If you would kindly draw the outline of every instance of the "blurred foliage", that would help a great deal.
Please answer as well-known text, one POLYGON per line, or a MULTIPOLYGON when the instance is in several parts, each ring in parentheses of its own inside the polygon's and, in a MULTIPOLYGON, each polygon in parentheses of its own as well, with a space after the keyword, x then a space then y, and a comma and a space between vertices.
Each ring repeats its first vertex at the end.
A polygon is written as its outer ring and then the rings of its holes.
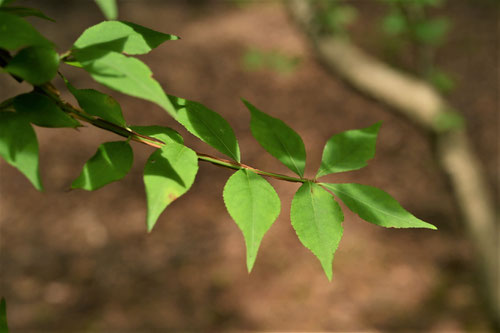
POLYGON ((347 28, 351 24, 356 20, 358 12, 355 7, 346 4, 339 0, 314 0, 314 7, 316 23, 320 32, 326 34, 334 34, 338 36, 342 36, 347 37, 348 33, 347 28))
POLYGON ((267 70, 274 71, 280 74, 292 74, 298 67, 301 60, 299 56, 291 56, 285 53, 275 50, 268 51, 255 48, 248 48, 242 58, 244 69, 250 71, 267 70))

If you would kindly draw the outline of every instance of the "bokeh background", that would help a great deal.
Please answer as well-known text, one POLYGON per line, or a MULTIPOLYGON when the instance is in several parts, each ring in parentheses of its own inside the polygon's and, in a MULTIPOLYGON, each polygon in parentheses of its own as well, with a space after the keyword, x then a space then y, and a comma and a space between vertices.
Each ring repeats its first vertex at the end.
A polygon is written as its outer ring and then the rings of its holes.
MULTIPOLYGON (((313 176, 319 164, 324 143, 335 133, 383 121, 375 158, 363 170, 328 176, 330 181, 363 183, 385 189, 413 214, 439 227, 438 231, 385 229, 366 223, 345 209, 344 237, 335 256, 333 282, 328 282, 316 258, 300 244, 289 222, 289 204, 298 185, 271 180, 282 200, 282 213, 263 241, 252 275, 246 273, 244 238, 225 210, 221 195, 224 184, 232 172, 203 162, 193 188, 164 212, 152 233, 146 234, 145 219, 146 205, 142 177, 143 165, 153 149, 134 143, 135 163, 130 173, 124 179, 93 192, 67 190, 88 158, 92 156, 100 143, 120 138, 88 126, 78 130, 37 128, 45 193, 38 193, 20 173, 0 161, 0 294, 7 298, 9 323, 12 332, 121 332, 354 331, 491 332, 476 286, 474 255, 447 183, 435 160, 429 135, 405 119, 352 89, 318 64, 306 38, 290 19, 279 1, 119 1, 120 18, 180 36, 183 40, 166 43, 142 58, 168 93, 199 101, 222 114, 234 128, 241 146, 243 162, 261 169, 283 173, 289 172, 255 142, 249 130, 249 114, 239 99, 244 97, 266 112, 285 121, 303 137, 308 153, 307 176, 313 176), (281 57, 277 66, 259 66, 263 53, 281 57)), ((469 132, 493 191, 497 188, 498 108, 498 8, 493 1, 451 0, 440 10, 453 22, 445 44, 437 52, 437 63, 454 77, 456 87, 448 98, 467 118, 469 132)), ((102 15, 92 1, 18 1, 22 5, 38 7, 58 23, 30 20, 65 52, 85 28, 102 21, 102 15)), ((156 105, 109 91, 96 85, 83 71, 66 66, 61 70, 77 88, 98 88, 113 95, 120 102, 129 125, 167 125, 181 132, 190 147, 219 156, 217 152, 190 135, 156 105)), ((385 8, 377 1, 353 1, 362 19, 352 26, 352 38, 374 54, 383 54, 377 23, 385 8)), ((29 86, 0 75, 0 100, 28 90, 29 86)), ((75 101, 64 91, 63 98, 75 101)))

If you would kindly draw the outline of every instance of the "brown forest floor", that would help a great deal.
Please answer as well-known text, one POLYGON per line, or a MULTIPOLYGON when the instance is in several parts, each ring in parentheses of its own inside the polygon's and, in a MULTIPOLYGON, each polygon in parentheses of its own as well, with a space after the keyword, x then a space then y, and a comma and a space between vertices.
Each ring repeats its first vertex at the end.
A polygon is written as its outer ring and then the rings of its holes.
MULTIPOLYGON (((361 171, 330 176, 330 181, 352 181, 381 187, 398 199, 411 213, 438 226, 440 231, 383 229, 366 223, 345 210, 344 237, 335 256, 333 281, 329 284, 314 256, 300 244, 289 223, 289 204, 297 185, 270 180, 282 198, 282 213, 263 242, 252 275, 246 273, 244 244, 240 232, 225 210, 220 193, 231 171, 202 163, 194 188, 168 208, 151 234, 145 234, 145 202, 141 171, 151 149, 134 143, 135 163, 125 179, 95 192, 66 191, 82 166, 101 142, 119 138, 88 126, 79 131, 37 128, 45 193, 39 193, 16 171, 1 161, 0 294, 7 297, 11 332, 79 332, 224 331, 263 330, 298 331, 394 331, 451 332, 488 331, 488 326, 474 287, 474 256, 463 231, 448 186, 433 159, 430 139, 413 125, 347 87, 316 63, 305 41, 290 22, 279 3, 264 0, 242 8, 229 2, 201 5, 194 1, 122 1, 120 18, 182 36, 182 41, 168 42, 144 58, 168 93, 200 101, 222 114, 233 125, 240 142, 244 164, 287 174, 287 170, 265 152, 250 135, 248 113, 238 98, 246 98, 265 111, 284 120, 303 136, 308 152, 307 174, 311 176, 319 165, 323 144, 334 133, 383 121, 375 159, 361 171), (299 68, 289 76, 266 70, 248 72, 242 67, 242 56, 249 47, 282 51, 302 58, 299 68)), ((455 28, 445 48, 437 55, 444 68, 456 74, 459 86, 450 98, 469 120, 469 128, 491 180, 495 179, 498 119, 497 8, 466 1, 449 0, 448 14, 455 20, 455 28)), ((35 22, 64 52, 85 28, 102 20, 91 1, 34 1, 30 4, 43 7, 48 15, 57 19, 58 24, 35 22)), ((155 105, 115 93, 130 124, 159 124, 173 127, 182 133, 188 144, 200 151, 218 154, 186 133, 155 105)), ((0 95, 2 99, 29 88, 0 75, 0 95)), ((63 70, 78 88, 98 87, 83 73, 67 66, 63 70)), ((368 47, 374 41, 364 38, 368 47)))

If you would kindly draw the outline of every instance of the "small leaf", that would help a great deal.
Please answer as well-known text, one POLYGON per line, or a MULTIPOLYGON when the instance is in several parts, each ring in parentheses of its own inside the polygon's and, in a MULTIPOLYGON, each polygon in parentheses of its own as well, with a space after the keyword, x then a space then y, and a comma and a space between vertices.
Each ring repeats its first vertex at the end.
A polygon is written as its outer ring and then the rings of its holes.
POLYGON ((161 33, 133 23, 122 21, 105 21, 91 27, 84 31, 74 44, 74 48, 81 49, 91 47, 98 47, 109 51, 122 52, 132 55, 140 54, 144 54, 149 52, 164 42, 170 40, 176 40, 180 38, 173 35, 161 33))
POLYGON ((240 163, 240 152, 237 140, 233 130, 227 121, 217 113, 209 109, 200 103, 179 98, 173 96, 169 96, 177 110, 176 120, 182 124, 188 131, 206 143, 240 163))
POLYGON ((185 146, 174 142, 170 142, 164 147, 155 151, 149 158, 144 169, 144 182, 146 191, 147 203, 147 229, 149 233, 152 230, 158 218, 167 206, 190 189, 193 183, 198 169, 198 159, 196 153, 192 150, 185 146))
POLYGON ((180 143, 178 144, 183 144, 183 139, 181 135, 173 129, 165 127, 159 126, 131 126, 130 129, 142 135, 148 136, 159 140, 166 144, 173 142, 180 143))
POLYGON ((175 117, 175 111, 172 110, 172 106, 158 82, 152 78, 152 72, 144 63, 137 59, 128 57, 122 54, 114 52, 109 52, 96 49, 83 49, 75 52, 75 56, 87 72, 89 72, 93 79, 102 84, 110 88, 128 95, 147 100, 157 104, 175 117))
POLYGON ((101 118, 119 126, 126 126, 120 105, 114 98, 110 96, 93 89, 77 89, 68 82, 66 81, 69 90, 77 100, 80 107, 87 113, 101 118))
POLYGON ((314 255, 318 258, 329 280, 332 278, 332 263, 335 252, 341 239, 343 232, 342 222, 343 220, 343 214, 339 205, 331 195, 325 190, 316 184, 311 182, 305 182, 296 193, 292 201, 291 210, 291 221, 299 239, 305 247, 312 251, 314 255))
POLYGON ((249 273, 252 270, 262 238, 269 229, 279 215, 281 207, 280 200, 274 188, 262 177, 248 170, 241 169, 232 175, 227 182, 224 188, 223 197, 227 210, 242 232, 245 239, 247 254, 247 267, 249 273))
POLYGON ((0 155, 4 158, 6 162, 15 167, 27 177, 36 189, 41 191, 43 187, 41 181, 39 171, 38 144, 36 135, 31 125, 24 119, 18 115, 12 112, 0 112, 0 155))
POLYGON ((18 114, 28 121, 38 126, 45 127, 61 128, 62 127, 70 127, 74 128, 80 126, 79 122, 64 112, 48 97, 37 92, 33 92, 16 96, 13 104, 18 114))
POLYGON ((292 129, 279 119, 270 116, 262 112, 245 100, 242 100, 251 113, 251 130, 253 135, 263 148, 279 160, 286 166, 301 177, 304 173, 306 158, 305 146, 300 136, 292 129))
POLYGON ((340 198, 349 209, 358 215, 364 220, 377 225, 385 227, 404 228, 422 228, 437 229, 436 227, 417 218, 406 210, 391 196, 385 192, 375 187, 353 183, 339 184, 322 183, 321 185, 331 191, 340 198))
POLYGON ((122 179, 129 171, 133 162, 133 152, 128 142, 124 141, 117 141, 115 142, 107 142, 100 145, 96 153, 85 164, 79 177, 72 183, 71 188, 75 189, 79 188, 90 191, 98 189, 114 181, 122 179))
POLYGON ((34 8, 22 7, 2 7, 1 6, 0 11, 16 15, 21 17, 25 17, 32 16, 37 17, 54 22, 55 22, 55 20, 47 16, 42 12, 38 9, 34 8))
POLYGON ((326 144, 323 153, 321 165, 316 177, 320 177, 332 173, 355 170, 359 169, 367 165, 367 161, 375 156, 375 148, 377 136, 381 124, 380 122, 363 129, 349 130, 338 134, 331 137, 326 144))
POLYGON ((37 45, 52 46, 52 43, 42 36, 33 26, 23 19, 15 15, 3 12, 0 12, 0 48, 4 48, 8 50, 14 50, 23 47, 37 45))
POLYGON ((118 10, 116 2, 116 0, 95 0, 96 3, 104 15, 108 20, 113 20, 117 18, 118 14, 118 10))
POLYGON ((1 301, 0 302, 0 333, 7 333, 9 332, 8 328, 7 317, 7 311, 5 298, 2 297, 1 301))

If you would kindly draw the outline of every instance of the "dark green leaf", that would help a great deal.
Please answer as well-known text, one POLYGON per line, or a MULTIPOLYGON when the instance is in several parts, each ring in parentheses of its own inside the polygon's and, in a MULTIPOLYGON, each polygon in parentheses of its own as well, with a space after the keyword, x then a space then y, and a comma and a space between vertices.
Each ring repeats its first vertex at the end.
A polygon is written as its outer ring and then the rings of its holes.
POLYGON ((36 189, 41 190, 43 188, 40 177, 39 170, 38 147, 38 143, 35 132, 30 124, 24 119, 18 115, 12 112, 0 112, 0 155, 4 158, 6 162, 15 167, 27 177, 36 189))
POLYGON ((437 229, 436 227, 417 218, 402 207, 395 199, 385 192, 375 187, 353 183, 341 184, 332 184, 322 183, 321 185, 325 187, 339 197, 350 210, 357 214, 363 219, 374 224, 385 227, 404 228, 422 228, 437 229))
POLYGON ((77 127, 80 125, 78 121, 74 119, 64 112, 48 97, 37 92, 33 92, 16 96, 13 104, 18 114, 28 121, 38 126, 45 127, 53 127, 57 128, 64 127, 77 127))
POLYGON ((339 205, 335 200, 332 195, 316 184, 311 182, 305 182, 299 189, 292 200, 291 211, 291 221, 299 239, 305 247, 312 251, 314 255, 318 258, 329 280, 332 278, 332 263, 335 252, 339 244, 343 233, 342 220, 343 222, 343 214, 339 205))
POLYGON ((97 151, 94 156, 91 157, 84 166, 80 175, 70 186, 74 189, 79 188, 90 191, 98 189, 114 181, 122 179, 129 171, 133 162, 133 152, 128 142, 124 141, 119 141, 115 142, 107 142, 99 146, 97 151))
POLYGON ((144 171, 144 178, 147 200, 147 229, 149 233, 152 230, 158 218, 168 205, 189 190, 193 183, 198 169, 198 159, 196 153, 192 150, 185 146, 174 142, 170 142, 164 147, 155 151, 150 157, 147 162, 144 171))
POLYGON ((115 0, 95 0, 96 3, 104 15, 108 20, 113 20, 117 18, 118 14, 118 10, 117 5, 115 0))
POLYGON ((5 297, 4 299, 3 296, 0 302, 0 333, 7 333, 9 332, 8 328, 7 319, 7 313, 5 297))
POLYGON ((304 173, 306 158, 305 146, 300 136, 292 129, 279 119, 269 116, 258 109, 247 101, 243 100, 244 103, 251 112, 251 130, 253 135, 265 150, 275 157, 291 170, 302 177, 304 173))
POLYGON ((10 13, 18 16, 23 17, 32 16, 37 17, 54 22, 56 21, 47 16, 42 12, 38 9, 25 7, 1 7, 0 10, 2 12, 10 13))
POLYGON ((23 79, 34 85, 40 85, 53 79, 57 73, 59 65, 59 56, 52 47, 42 46, 30 46, 19 51, 9 62, 5 69, 6 71, 23 79))
POLYGON ((110 88, 120 92, 156 103, 168 112, 175 118, 175 111, 160 85, 156 80, 152 78, 152 72, 144 63, 137 59, 128 57, 122 54, 114 52, 104 52, 101 50, 90 48, 92 49, 83 49, 74 53, 77 59, 96 81, 110 88))
POLYGON ((227 210, 242 232, 245 239, 247 254, 247 267, 249 273, 252 270, 262 238, 269 229, 279 215, 281 207, 280 200, 274 189, 265 179, 251 171, 242 169, 232 175, 227 182, 224 188, 223 197, 227 210))
POLYGON ((123 117, 122 110, 118 102, 112 97, 93 89, 77 89, 68 82, 66 81, 68 88, 77 100, 81 108, 87 113, 98 117, 120 126, 127 126, 123 117))
POLYGON ((415 36, 420 42, 432 45, 438 45, 443 42, 445 34, 449 29, 450 25, 449 21, 445 18, 434 18, 418 23, 415 28, 415 36))
POLYGON ((363 129, 349 130, 333 136, 328 140, 324 148, 321 165, 316 177, 320 177, 332 173, 355 170, 359 169, 367 165, 367 161, 375 156, 375 148, 377 136, 381 124, 380 122, 363 129))
POLYGON ((0 48, 4 48, 8 50, 14 50, 23 47, 37 45, 52 46, 52 43, 46 39, 30 24, 22 18, 15 15, 3 12, 0 12, 0 48))
POLYGON ((89 28, 78 38, 73 47, 79 49, 91 47, 98 47, 109 51, 122 52, 132 55, 139 54, 144 54, 149 52, 164 42, 170 40, 175 40, 179 39, 177 36, 166 34, 149 29, 133 23, 121 21, 105 21, 89 28))
POLYGON ((173 129, 165 127, 159 126, 131 126, 130 129, 142 135, 148 136, 159 140, 166 144, 171 142, 175 142, 183 145, 183 139, 181 135, 173 129))
POLYGON ((221 152, 229 156, 236 161, 240 163, 240 152, 237 140, 233 130, 227 121, 217 113, 209 109, 200 103, 187 100, 172 96, 169 96, 177 110, 176 120, 180 122, 188 131, 203 141, 221 152))
POLYGON ((3 6, 4 6, 16 0, 0 0, 0 7, 3 6))

